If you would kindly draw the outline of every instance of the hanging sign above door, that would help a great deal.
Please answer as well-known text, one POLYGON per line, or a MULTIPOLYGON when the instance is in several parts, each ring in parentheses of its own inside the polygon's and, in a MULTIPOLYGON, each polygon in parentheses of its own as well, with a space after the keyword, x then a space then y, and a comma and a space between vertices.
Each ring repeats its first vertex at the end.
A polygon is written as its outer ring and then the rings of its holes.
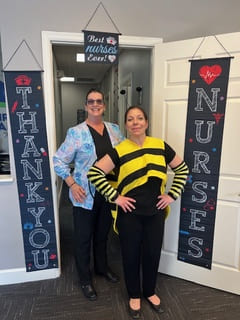
POLYGON ((119 38, 119 34, 113 33, 109 33, 92 31, 88 31, 84 30, 84 41, 85 63, 97 63, 110 64, 114 64, 118 62, 118 56, 119 38))
POLYGON ((84 29, 82 30, 84 34, 84 43, 85 63, 92 63, 113 64, 118 63, 119 34, 121 35, 116 25, 105 7, 102 2, 100 2, 92 15, 84 29), (112 23, 115 28, 118 32, 114 33, 94 31, 89 31, 86 29, 101 6, 105 13, 112 23))

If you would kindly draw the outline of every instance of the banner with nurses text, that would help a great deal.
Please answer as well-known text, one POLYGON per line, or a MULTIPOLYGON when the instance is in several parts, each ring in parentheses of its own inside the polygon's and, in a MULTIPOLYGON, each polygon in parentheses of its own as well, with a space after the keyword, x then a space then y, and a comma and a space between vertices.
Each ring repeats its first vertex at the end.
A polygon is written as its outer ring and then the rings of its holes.
POLYGON ((7 104, 9 111, 12 138, 16 171, 16 177, 18 189, 18 193, 25 255, 26 269, 27 272, 49 269, 58 267, 57 247, 56 242, 54 214, 52 192, 46 129, 45 114, 42 86, 41 71, 4 71, 7 96, 7 104))
POLYGON ((213 249, 215 219, 217 203, 217 198, 221 157, 226 102, 230 63, 230 58, 213 58, 215 59, 192 60, 191 65, 187 116, 185 142, 184 158, 189 167, 189 174, 186 186, 181 201, 178 254, 178 260, 206 268, 211 269, 213 249))

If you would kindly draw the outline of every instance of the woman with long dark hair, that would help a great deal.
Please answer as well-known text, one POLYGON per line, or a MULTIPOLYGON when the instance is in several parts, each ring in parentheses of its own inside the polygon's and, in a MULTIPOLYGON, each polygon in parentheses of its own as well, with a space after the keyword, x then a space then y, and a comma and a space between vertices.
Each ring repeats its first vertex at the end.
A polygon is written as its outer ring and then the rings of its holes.
POLYGON ((155 291, 156 283, 164 230, 164 223, 169 209, 169 205, 179 197, 184 187, 187 178, 188 168, 186 164, 166 142, 160 139, 147 136, 146 131, 148 127, 148 122, 146 114, 143 109, 137 106, 132 106, 125 113, 125 124, 129 138, 123 141, 92 166, 88 173, 89 180, 108 201, 117 204, 117 209, 114 214, 115 220, 115 230, 119 233, 123 262, 125 281, 129 299, 128 307, 130 315, 137 320, 140 316, 142 294, 154 310, 159 313, 163 312, 159 298, 155 291), (171 167, 175 174, 170 190, 165 194, 165 187, 167 179, 167 166, 171 167), (106 175, 115 168, 119 171, 117 183, 114 187, 107 181, 106 175), (142 288, 140 280, 140 267, 142 267, 142 288))

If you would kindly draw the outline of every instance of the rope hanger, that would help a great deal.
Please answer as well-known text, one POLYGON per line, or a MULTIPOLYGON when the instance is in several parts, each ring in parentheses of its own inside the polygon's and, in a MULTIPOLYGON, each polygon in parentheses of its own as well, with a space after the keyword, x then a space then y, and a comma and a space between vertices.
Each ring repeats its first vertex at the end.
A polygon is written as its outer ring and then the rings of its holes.
POLYGON ((17 48, 14 52, 10 57, 2 71, 6 71, 5 70, 16 54, 17 52, 23 44, 24 42, 30 52, 35 61, 39 67, 41 72, 42 70, 43 72, 43 70, 41 66, 36 58, 36 57, 33 52, 31 48, 28 44, 25 39, 23 39, 17 48))
MULTIPOLYGON (((232 56, 231 55, 223 45, 217 37, 218 36, 214 35, 213 36, 217 42, 218 42, 225 52, 226 53, 227 53, 230 58, 235 58, 232 56)), ((204 37, 200 43, 198 47, 194 53, 190 61, 194 60, 194 58, 196 55, 198 51, 202 45, 204 41, 205 41, 207 37, 204 37)))
POLYGON ((113 20, 105 7, 102 2, 100 2, 93 13, 86 25, 84 29, 81 31, 85 31, 88 26, 92 20, 100 6, 102 6, 105 12, 111 21, 115 28, 118 32, 119 35, 121 35, 120 31, 119 30, 113 20))

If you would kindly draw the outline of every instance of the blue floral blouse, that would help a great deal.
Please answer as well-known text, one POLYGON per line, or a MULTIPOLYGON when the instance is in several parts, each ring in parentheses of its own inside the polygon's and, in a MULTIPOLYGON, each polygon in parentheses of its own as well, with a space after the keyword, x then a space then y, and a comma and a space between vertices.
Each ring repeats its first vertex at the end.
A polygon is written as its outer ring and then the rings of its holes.
MULTIPOLYGON (((91 134, 86 122, 84 122, 76 126, 68 129, 65 140, 58 149, 53 158, 54 169, 57 175, 64 179, 71 175, 71 169, 70 164, 74 161, 74 170, 72 175, 77 184, 78 184, 86 191, 86 200, 82 203, 76 202, 72 196, 71 189, 69 189, 69 196, 73 206, 78 206, 87 209, 92 209, 93 205, 93 197, 95 193, 95 187, 88 183, 87 174, 88 171, 97 158, 94 142, 91 134)), ((104 122, 106 128, 108 132, 113 147, 120 143, 124 138, 120 131, 119 126, 115 124, 107 122, 104 122)))

